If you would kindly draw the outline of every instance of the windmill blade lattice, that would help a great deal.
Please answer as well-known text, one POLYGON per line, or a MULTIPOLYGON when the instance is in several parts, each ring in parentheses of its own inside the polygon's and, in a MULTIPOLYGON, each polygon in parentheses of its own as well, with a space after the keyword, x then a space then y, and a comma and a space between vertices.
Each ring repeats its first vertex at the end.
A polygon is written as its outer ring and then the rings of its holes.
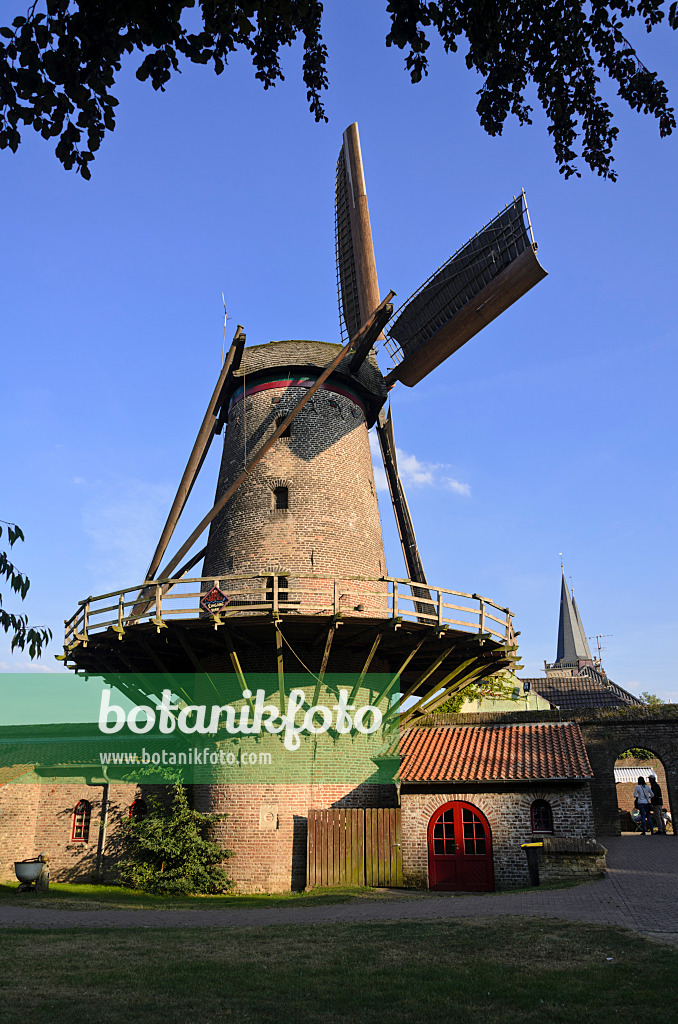
POLYGON ((351 201, 345 150, 342 145, 336 165, 335 216, 335 246, 340 326, 342 339, 352 337, 359 328, 361 323, 355 252, 351 226, 350 207, 351 201))
POLYGON ((519 195, 428 278, 397 312, 387 333, 386 349, 397 364, 386 377, 387 385, 398 381, 413 386, 547 275, 539 262, 525 197, 523 190, 519 195))

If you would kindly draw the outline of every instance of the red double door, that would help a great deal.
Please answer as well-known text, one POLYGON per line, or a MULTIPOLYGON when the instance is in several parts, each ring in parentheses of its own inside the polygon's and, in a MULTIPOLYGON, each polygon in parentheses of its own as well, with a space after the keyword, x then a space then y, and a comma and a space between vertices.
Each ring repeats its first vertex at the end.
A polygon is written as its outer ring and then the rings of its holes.
POLYGON ((494 891, 494 878, 490 830, 486 817, 475 807, 460 800, 441 805, 436 811, 429 822, 428 831, 429 886, 433 890, 463 891, 494 891))

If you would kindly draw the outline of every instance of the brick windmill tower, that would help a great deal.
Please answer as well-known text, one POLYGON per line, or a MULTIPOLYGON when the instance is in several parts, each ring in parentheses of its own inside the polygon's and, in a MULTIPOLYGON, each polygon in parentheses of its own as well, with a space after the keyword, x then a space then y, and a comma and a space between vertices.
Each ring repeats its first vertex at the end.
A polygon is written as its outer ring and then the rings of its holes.
MULTIPOLYGON (((423 711, 430 712, 457 690, 515 664, 516 648, 511 612, 488 599, 427 581, 397 465, 391 413, 383 411, 390 390, 397 381, 411 388, 545 275, 537 258, 523 193, 439 268, 394 315, 391 293, 380 299, 357 124, 345 131, 336 173, 336 247, 341 323, 341 342, 287 340, 249 346, 239 326, 226 358, 161 537, 142 584, 83 602, 66 625, 64 661, 79 672, 120 674, 120 688, 132 687, 130 673, 152 673, 160 681, 178 673, 233 673, 246 695, 252 674, 265 673, 282 701, 288 676, 306 675, 316 703, 341 675, 353 701, 380 706, 404 724, 423 711), (178 521, 213 438, 225 434, 214 506, 165 565, 161 565, 178 521), (387 573, 368 434, 376 426, 408 575, 403 580, 387 573), (394 364, 386 373, 379 367, 376 350, 394 364), (201 576, 190 574, 202 560, 201 576)), ((298 785, 197 785, 195 800, 199 809, 228 812, 222 839, 237 853, 228 868, 242 886, 271 889, 299 881, 300 822, 310 807, 369 804, 393 798, 370 783, 312 780, 298 785), (256 858, 243 851, 243 838, 256 836, 256 858)))

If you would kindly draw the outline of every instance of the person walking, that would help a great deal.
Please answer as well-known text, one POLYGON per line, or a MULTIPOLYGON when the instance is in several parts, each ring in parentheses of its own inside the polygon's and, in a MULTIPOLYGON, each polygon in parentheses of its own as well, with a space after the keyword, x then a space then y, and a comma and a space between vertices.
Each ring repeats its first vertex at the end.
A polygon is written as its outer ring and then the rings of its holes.
POLYGON ((649 782, 652 792, 651 804, 655 827, 658 834, 666 835, 666 827, 663 812, 663 794, 655 775, 649 775, 649 782))
POLYGON ((653 836, 653 824, 651 810, 652 790, 650 786, 645 783, 645 779, 641 775, 634 790, 634 801, 640 813, 641 832, 642 836, 646 834, 646 824, 649 828, 649 834, 653 836))

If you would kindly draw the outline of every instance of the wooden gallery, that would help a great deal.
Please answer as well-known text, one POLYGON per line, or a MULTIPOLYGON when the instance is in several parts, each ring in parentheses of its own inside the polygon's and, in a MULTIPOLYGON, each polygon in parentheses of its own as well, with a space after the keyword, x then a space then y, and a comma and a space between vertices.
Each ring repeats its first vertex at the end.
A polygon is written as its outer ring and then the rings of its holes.
MULTIPOLYGON (((147 682, 146 693, 130 693, 136 704, 155 704, 166 687, 180 701, 175 678, 236 678, 243 707, 257 686, 268 687, 265 697, 280 708, 291 680, 305 679, 308 707, 336 707, 343 687, 352 707, 372 706, 395 728, 399 741, 375 761, 370 744, 313 735, 313 750, 341 749, 341 756, 305 758, 301 774, 257 773, 251 781, 196 782, 190 789, 195 808, 220 815, 213 834, 232 853, 226 870, 240 890, 271 891, 348 882, 482 891, 530 884, 525 844, 538 843, 541 878, 601 872, 605 854, 595 840, 608 805, 597 794, 586 722, 542 703, 525 713, 436 716, 437 709, 466 686, 516 668, 518 652, 511 611, 491 600, 427 580, 397 466, 391 409, 383 411, 393 385, 414 386, 543 277, 522 193, 430 277, 399 310, 379 294, 357 124, 344 133, 336 174, 336 234, 341 316, 341 342, 280 341, 248 346, 241 327, 235 333, 156 551, 142 584, 83 601, 66 624, 64 664, 75 672, 147 682), (223 451, 214 506, 170 558, 164 561, 178 521, 212 439, 223 432, 223 451), (375 426, 408 572, 406 580, 388 576, 367 431, 375 426), (375 350, 394 366, 382 372, 375 350)), ((122 771, 99 764, 94 726, 61 726, 80 752, 76 765, 62 765, 53 731, 21 748, 0 789, 0 873, 12 877, 12 862, 46 852, 56 881, 113 879, 121 825, 126 818, 143 814, 156 785, 126 780, 122 771), (12 781, 29 770, 35 773, 30 783, 12 781)), ((273 750, 273 736, 261 741, 264 752, 273 750)))

